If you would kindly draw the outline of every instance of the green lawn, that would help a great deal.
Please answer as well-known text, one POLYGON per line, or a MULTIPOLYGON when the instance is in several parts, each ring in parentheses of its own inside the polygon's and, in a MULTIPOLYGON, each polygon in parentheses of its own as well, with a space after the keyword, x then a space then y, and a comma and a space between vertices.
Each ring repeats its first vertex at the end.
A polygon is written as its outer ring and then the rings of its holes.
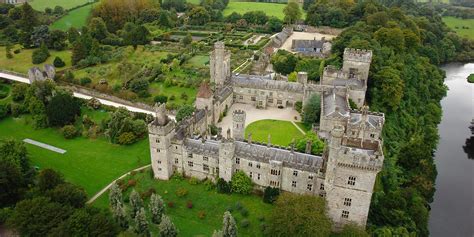
POLYGON ((90 1, 88 0, 35 0, 31 1, 28 1, 31 6, 35 9, 40 11, 44 11, 44 9, 48 7, 52 9, 56 6, 61 6, 65 9, 69 9, 86 3, 90 1))
MULTIPOLYGON (((267 220, 273 205, 263 203, 262 198, 254 195, 244 195, 234 194, 230 195, 224 194, 220 194, 213 190, 207 191, 205 184, 190 184, 188 180, 184 180, 172 179, 168 181, 155 180, 150 177, 150 170, 148 169, 142 173, 138 173, 131 177, 125 179, 134 179, 138 182, 135 188, 138 192, 144 192, 150 188, 154 188, 157 194, 161 195, 165 202, 174 202, 174 208, 166 207, 166 214, 170 216, 173 222, 179 230, 179 236, 211 236, 214 230, 222 229, 222 217, 225 211, 230 207, 234 209, 237 202, 240 202, 243 207, 248 210, 248 216, 243 217, 238 210, 233 210, 232 214, 236 220, 238 227, 238 236, 262 236, 259 217, 265 217, 267 220), (188 190, 187 196, 183 197, 178 197, 175 192, 179 187, 188 190), (250 221, 249 227, 243 228, 240 224, 245 217, 250 221), (204 211, 206 216, 202 219, 198 219, 198 212, 204 211), (187 201, 192 201, 193 205, 192 210, 186 207, 187 201)), ((94 204, 94 206, 103 207, 108 207, 108 194, 101 196, 94 204)), ((157 227, 152 227, 153 236, 157 236, 157 227)), ((129 195, 131 189, 130 187, 124 197, 129 195)), ((149 198, 145 202, 148 207, 149 198)))
POLYGON ((186 0, 186 2, 197 5, 200 5, 201 1, 202 0, 186 0))
POLYGON ((209 62, 209 55, 197 55, 189 59, 188 63, 196 67, 206 67, 209 62))
POLYGON ((71 11, 61 18, 53 23, 51 26, 52 29, 57 29, 61 30, 66 31, 71 27, 76 27, 74 28, 79 29, 86 25, 87 20, 89 16, 94 5, 87 5, 71 11))
POLYGON ((150 86, 150 93, 153 95, 163 95, 168 97, 168 103, 174 103, 177 105, 187 104, 191 104, 194 100, 196 96, 197 90, 196 88, 190 88, 174 86, 167 87, 161 82, 153 82, 150 86), (187 95, 188 99, 186 100, 185 100, 181 97, 183 93, 187 95), (170 100, 170 96, 174 96, 176 100, 170 100))
POLYGON ((444 21, 447 25, 447 26, 454 30, 458 35, 472 39, 474 39, 474 19, 464 19, 452 17, 443 17, 443 23, 444 21), (470 29, 463 29, 463 27, 468 28, 470 29))
POLYGON ((247 126, 245 130, 246 135, 244 136, 247 138, 249 133, 253 134, 252 135, 252 140, 267 143, 269 133, 271 136, 271 143, 274 144, 284 146, 289 146, 293 139, 297 139, 305 136, 290 122, 288 121, 274 120, 268 119, 266 120, 260 120, 252 123, 247 126))
POLYGON ((283 20, 284 17, 283 10, 286 5, 286 4, 269 3, 255 2, 234 2, 230 1, 228 5, 223 12, 224 16, 230 15, 232 12, 236 12, 242 14, 242 15, 247 12, 252 11, 261 11, 265 12, 267 16, 274 16, 282 20, 283 20))
MULTIPOLYGON (((148 139, 144 139, 137 143, 129 146, 125 146, 113 145, 103 138, 99 138, 94 140, 80 137, 71 140, 67 140, 63 138, 58 129, 51 128, 35 130, 32 126, 32 122, 30 116, 23 116, 19 118, 9 117, 0 121, 0 139, 7 139, 11 138, 21 140, 28 138, 67 150, 66 154, 60 154, 35 146, 27 144, 28 153, 32 164, 41 168, 52 168, 61 172, 68 181, 83 187, 90 197, 116 178, 133 169, 146 165, 150 163, 150 158, 148 144, 148 139)), ((107 112, 95 111, 85 111, 85 113, 90 115, 96 121, 102 117, 108 116, 107 112)))
MULTIPOLYGON (((71 66, 71 51, 67 50, 62 51, 58 51, 50 50, 50 56, 45 63, 39 64, 36 65, 32 63, 32 55, 33 49, 22 49, 19 54, 14 54, 12 59, 7 58, 5 53, 5 47, 1 45, 0 50, 0 57, 0 69, 8 70, 22 73, 26 74, 31 67, 37 66, 43 68, 43 64, 53 64, 54 57, 58 56, 66 62, 66 67, 71 66)), ((14 49, 20 48, 20 46, 15 46, 14 49)))

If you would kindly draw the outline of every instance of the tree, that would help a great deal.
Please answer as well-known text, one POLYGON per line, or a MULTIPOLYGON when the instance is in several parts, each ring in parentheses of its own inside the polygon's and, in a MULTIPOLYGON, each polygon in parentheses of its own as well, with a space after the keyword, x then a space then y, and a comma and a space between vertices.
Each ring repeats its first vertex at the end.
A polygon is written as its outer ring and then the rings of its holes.
POLYGON ((99 41, 101 41, 105 39, 107 37, 108 33, 107 28, 103 19, 99 17, 95 17, 90 20, 89 27, 90 33, 92 37, 99 41))
POLYGON ((278 52, 271 57, 271 62, 275 71, 282 74, 287 75, 294 71, 297 63, 297 57, 287 51, 283 50, 278 50, 278 52))
POLYGON ((121 202, 118 202, 112 209, 112 213, 115 220, 118 225, 123 229, 127 229, 129 226, 129 224, 125 208, 121 202))
POLYGON ((41 43, 41 44, 40 48, 33 51, 32 56, 32 63, 35 64, 39 64, 45 62, 48 58, 50 56, 48 48, 47 48, 45 43, 41 43))
POLYGON ((217 183, 216 188, 218 193, 231 193, 232 189, 232 188, 230 183, 225 181, 223 178, 219 178, 217 181, 217 183))
POLYGON ((76 28, 72 27, 67 31, 67 38, 69 42, 69 43, 74 44, 76 40, 80 37, 79 31, 76 28))
POLYGON ((50 36, 50 34, 49 29, 47 25, 41 25, 39 26, 34 28, 32 33, 31 36, 31 40, 34 47, 39 47, 42 43, 46 43, 48 40, 50 36))
POLYGON ((61 174, 57 172, 52 169, 44 169, 39 172, 38 179, 38 183, 37 183, 39 190, 43 192, 54 189, 57 186, 64 183, 64 180, 61 174))
POLYGON ((149 230, 148 223, 146 218, 145 211, 143 207, 141 207, 138 211, 134 219, 135 219, 135 232, 140 235, 148 236, 150 235, 149 230))
POLYGON ((225 237, 237 237, 237 227, 235 219, 233 217, 229 211, 226 211, 224 214, 223 219, 223 223, 222 236, 225 237))
POLYGON ((173 224, 168 216, 164 215, 163 214, 162 219, 159 225, 160 235, 160 237, 175 237, 178 235, 178 231, 174 224, 173 224))
POLYGON ((0 161, 0 188, 3 192, 0 192, 0 207, 3 207, 14 204, 15 202, 19 200, 23 191, 26 187, 26 183, 24 182, 24 178, 20 168, 13 160, 5 159, 1 158, 0 161))
POLYGON ((80 208, 84 207, 87 200, 87 195, 84 190, 84 189, 72 184, 68 183, 58 184, 54 189, 48 191, 46 194, 52 201, 66 205, 69 205, 75 208, 80 208))
POLYGON ((53 96, 46 109, 46 113, 48 118, 49 124, 52 126, 63 126, 69 124, 73 124, 75 120, 76 116, 80 116, 80 106, 76 99, 69 93, 60 92, 53 96))
POLYGON ((232 183, 231 181, 232 191, 234 192, 244 194, 250 194, 253 188, 253 183, 251 178, 246 175, 243 171, 237 171, 232 177, 232 183))
POLYGON ((348 223, 350 224, 345 224, 342 230, 338 233, 333 236, 337 237, 369 237, 370 235, 362 228, 352 223, 348 223))
POLYGON ((282 28, 283 28, 283 24, 281 20, 276 17, 272 16, 268 19, 266 25, 270 31, 275 32, 281 32, 282 28))
POLYGON ((200 6, 196 6, 189 11, 188 15, 189 19, 188 20, 189 24, 194 25, 204 25, 210 21, 211 19, 211 17, 209 13, 206 9, 206 8, 200 6))
POLYGON ((109 195, 109 202, 112 210, 113 209, 118 205, 121 205, 122 203, 122 192, 118 185, 114 182, 110 188, 109 195))
POLYGON ((65 63, 60 57, 56 56, 53 62, 53 64, 56 68, 60 68, 65 66, 66 65, 65 63))
POLYGON ((302 17, 302 13, 298 3, 297 3, 293 1, 289 1, 287 5, 283 10, 284 16, 285 14, 284 21, 289 24, 293 24, 297 22, 302 17))
POLYGON ((274 205, 276 207, 272 210, 268 223, 268 232, 269 236, 329 236, 331 232, 331 221, 325 214, 326 208, 324 199, 317 196, 301 195, 286 193, 282 193, 278 198, 274 205))
POLYGON ((149 206, 152 217, 152 222, 156 224, 160 224, 161 219, 165 212, 163 200, 162 200, 161 196, 160 196, 156 194, 152 194, 150 200, 149 206))
POLYGON ((316 134, 312 132, 308 132, 305 137, 296 140, 295 148, 300 152, 306 152, 306 146, 309 140, 311 143, 311 154, 318 155, 322 154, 322 153, 324 149, 324 142, 320 139, 318 138, 317 134, 316 134))
POLYGON ((161 11, 160 14, 158 21, 158 24, 163 27, 167 28, 171 27, 171 24, 168 16, 168 12, 166 11, 161 11))
POLYGON ((143 206, 143 201, 139 194, 133 189, 131 193, 129 198, 131 207, 132 209, 130 215, 131 213, 132 218, 135 218, 138 213, 143 206))
POLYGON ((79 63, 82 60, 88 57, 91 53, 92 46, 93 42, 93 40, 91 36, 88 32, 87 28, 84 27, 83 30, 82 34, 74 41, 72 51, 72 64, 75 65, 79 63))
POLYGON ((280 192, 279 188, 267 186, 264 191, 263 200, 266 203, 274 203, 277 199, 280 194, 280 192))
POLYGON ((36 13, 30 5, 27 2, 20 7, 21 11, 21 17, 19 20, 21 31, 21 35, 20 40, 23 46, 28 48, 31 46, 32 42, 30 37, 34 29, 34 27, 38 26, 39 22, 36 13))
POLYGON ((188 47, 192 42, 193 41, 192 36, 189 32, 182 40, 183 41, 181 41, 184 47, 188 47))
POLYGON ((130 22, 134 21, 139 18, 144 11, 158 7, 157 1, 147 0, 105 0, 101 2, 93 9, 92 14, 93 17, 99 17, 103 19, 107 27, 108 31, 114 33, 123 28, 126 22, 130 22))
POLYGON ((303 109, 303 119, 304 123, 310 124, 319 123, 320 117, 321 104, 319 95, 313 94, 309 99, 305 105, 303 109))
POLYGON ((13 58, 13 55, 11 51, 12 49, 12 45, 11 43, 7 43, 6 47, 5 48, 6 58, 9 59, 13 58))
POLYGON ((183 105, 177 112, 176 117, 176 121, 180 122, 180 121, 189 116, 192 115, 195 109, 193 106, 187 105, 183 105))
POLYGON ((154 102, 162 104, 160 103, 166 103, 168 101, 168 97, 163 95, 158 95, 154 97, 154 102))
POLYGON ((124 27, 124 29, 122 33, 122 37, 124 41, 125 44, 131 45, 135 48, 139 45, 143 45, 148 43, 148 37, 150 33, 149 32, 145 26, 141 25, 137 25, 131 22, 127 22, 124 27))
POLYGON ((374 85, 374 89, 372 90, 373 96, 381 99, 374 102, 380 106, 383 106, 391 110, 396 110, 401 102, 404 92, 404 81, 401 79, 399 71, 393 68, 389 67, 384 67, 373 76, 374 85), (382 96, 383 95, 390 95, 390 97, 382 96))
POLYGON ((64 14, 64 8, 61 6, 57 5, 56 7, 55 5, 53 12, 54 14, 59 16, 64 14))
POLYGON ((186 1, 184 0, 163 0, 162 7, 163 9, 170 10, 174 9, 179 12, 183 12, 185 11, 187 7, 186 6, 186 1))

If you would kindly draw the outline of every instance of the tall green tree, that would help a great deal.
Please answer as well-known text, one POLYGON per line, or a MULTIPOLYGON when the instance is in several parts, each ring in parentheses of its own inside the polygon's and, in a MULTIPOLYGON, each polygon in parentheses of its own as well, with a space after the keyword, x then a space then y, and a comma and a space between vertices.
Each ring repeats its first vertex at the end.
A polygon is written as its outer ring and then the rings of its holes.
POLYGON ((52 126, 59 126, 61 127, 68 124, 73 124, 76 118, 76 117, 80 115, 80 106, 78 102, 71 94, 63 92, 59 92, 52 98, 48 105, 46 109, 46 113, 48 117, 49 124, 52 126))
POLYGON ((164 203, 161 197, 162 196, 160 196, 156 194, 152 194, 150 199, 149 208, 152 218, 152 222, 156 224, 160 224, 162 216, 164 215, 165 210, 164 203))
POLYGON ((287 4, 287 5, 283 10, 284 16, 285 14, 284 21, 289 24, 293 24, 300 20, 302 16, 302 13, 300 7, 298 3, 293 1, 289 1, 287 4))
POLYGON ((170 218, 168 216, 164 215, 163 214, 162 219, 159 225, 160 235, 162 237, 175 237, 179 234, 178 230, 172 222, 170 218))
POLYGON ((131 211, 130 213, 132 218, 135 218, 138 213, 143 206, 143 201, 139 194, 133 189, 130 195, 129 199, 131 207, 131 211))
POLYGON ((135 218, 135 232, 140 235, 147 236, 151 235, 150 234, 149 228, 144 208, 142 208, 144 207, 140 208, 136 214, 135 218))
POLYGON ((237 237, 237 227, 236 222, 234 218, 231 214, 230 212, 227 211, 224 213, 223 220, 222 237, 237 237))
POLYGON ((303 109, 303 119, 304 123, 309 124, 319 123, 320 119, 321 104, 320 97, 319 95, 315 94, 308 99, 308 100, 305 104, 304 108, 303 109))

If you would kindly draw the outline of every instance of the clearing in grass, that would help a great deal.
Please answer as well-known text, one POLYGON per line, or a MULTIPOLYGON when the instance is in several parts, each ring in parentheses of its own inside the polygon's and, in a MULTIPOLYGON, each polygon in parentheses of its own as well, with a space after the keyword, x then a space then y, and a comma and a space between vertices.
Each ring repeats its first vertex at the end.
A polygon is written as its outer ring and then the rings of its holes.
MULTIPOLYGON (((79 137, 72 139, 64 139, 58 129, 51 128, 41 129, 34 129, 32 120, 30 115, 25 115, 18 118, 9 117, 0 121, 0 140, 9 139, 14 139, 19 141, 28 138, 67 150, 63 155, 34 145, 26 144, 28 155, 32 165, 37 166, 41 169, 46 168, 51 168, 62 173, 67 181, 80 186, 84 188, 90 198, 92 196, 118 177, 127 172, 150 163, 150 156, 147 138, 129 146, 123 146, 112 144, 104 138, 90 139, 83 137, 79 137)), ((90 115, 95 120, 102 117, 108 116, 106 111, 88 111, 86 114, 90 115)))
POLYGON ((450 28, 455 31, 458 35, 472 39, 474 39, 474 19, 464 19, 452 17, 443 17, 442 19, 445 24, 450 28))
POLYGON ((86 25, 88 17, 89 17, 92 10, 95 5, 96 4, 90 4, 92 5, 87 5, 76 9, 69 12, 67 14, 56 21, 51 25, 51 29, 56 29, 60 30, 67 31, 69 28, 74 27, 77 29, 81 29, 82 27, 86 25))
MULTIPOLYGON (((9 59, 7 58, 5 53, 0 53, 0 69, 6 70, 13 71, 26 74, 30 68, 35 66, 43 68, 44 64, 53 64, 54 58, 57 56, 61 58, 66 64, 66 66, 60 69, 63 69, 71 66, 71 51, 69 50, 58 51, 50 50, 49 51, 51 55, 44 63, 38 64, 32 64, 32 53, 35 49, 20 49, 22 46, 16 45, 12 51, 19 49, 21 51, 17 54, 13 53, 13 58, 9 59)), ((0 52, 5 52, 5 46, 0 46, 0 52)))
MULTIPOLYGON (((303 133, 289 121, 275 120, 268 119, 266 120, 260 120, 252 123, 247 126, 245 130, 246 139, 251 132, 253 142, 254 141, 258 141, 266 144, 268 141, 268 135, 271 134, 271 143, 276 145, 285 146, 289 146, 294 138, 295 140, 304 137, 303 133)), ((301 128, 305 131, 307 129, 301 128)))
MULTIPOLYGON (((166 208, 165 214, 169 216, 179 231, 179 236, 211 236, 214 231, 222 228, 223 216, 225 211, 230 210, 237 223, 238 231, 238 236, 263 236, 262 230, 261 226, 267 221, 273 206, 269 204, 264 203, 261 197, 255 195, 227 194, 220 194, 213 188, 203 183, 195 183, 181 177, 177 178, 176 176, 167 181, 157 180, 151 177, 151 169, 146 169, 124 179, 123 184, 136 184, 132 187, 129 187, 123 196, 126 201, 132 189, 133 188, 145 198, 145 207, 148 207, 149 198, 147 194, 151 195, 151 192, 155 192, 163 198, 166 208), (244 219, 248 220, 249 224, 247 227, 241 226, 244 219), (183 196, 177 194, 178 189, 183 193, 188 193, 183 196)), ((109 207, 108 200, 108 192, 103 194, 93 205, 105 208, 109 207)), ((151 225, 152 236, 157 236, 158 229, 156 225, 151 225)), ((128 203, 125 204, 129 207, 128 203)))
POLYGON ((27 1, 35 10, 42 11, 49 7, 49 8, 54 9, 55 6, 60 6, 67 10, 87 3, 91 1, 89 0, 35 0, 31 1, 27 1))
POLYGON ((247 12, 254 11, 263 11, 268 16, 274 16, 282 20, 284 19, 284 15, 283 10, 285 8, 286 4, 269 3, 255 2, 229 2, 228 6, 225 9, 223 13, 225 17, 226 16, 230 15, 232 12, 236 12, 243 15, 247 12))

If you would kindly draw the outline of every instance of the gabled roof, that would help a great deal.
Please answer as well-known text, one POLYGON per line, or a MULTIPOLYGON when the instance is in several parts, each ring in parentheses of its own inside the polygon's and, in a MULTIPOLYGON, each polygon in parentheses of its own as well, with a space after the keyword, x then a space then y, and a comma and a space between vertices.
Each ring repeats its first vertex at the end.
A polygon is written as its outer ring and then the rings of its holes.
POLYGON ((212 91, 208 83, 206 82, 202 82, 200 86, 197 94, 197 98, 210 98, 212 95, 212 91))

